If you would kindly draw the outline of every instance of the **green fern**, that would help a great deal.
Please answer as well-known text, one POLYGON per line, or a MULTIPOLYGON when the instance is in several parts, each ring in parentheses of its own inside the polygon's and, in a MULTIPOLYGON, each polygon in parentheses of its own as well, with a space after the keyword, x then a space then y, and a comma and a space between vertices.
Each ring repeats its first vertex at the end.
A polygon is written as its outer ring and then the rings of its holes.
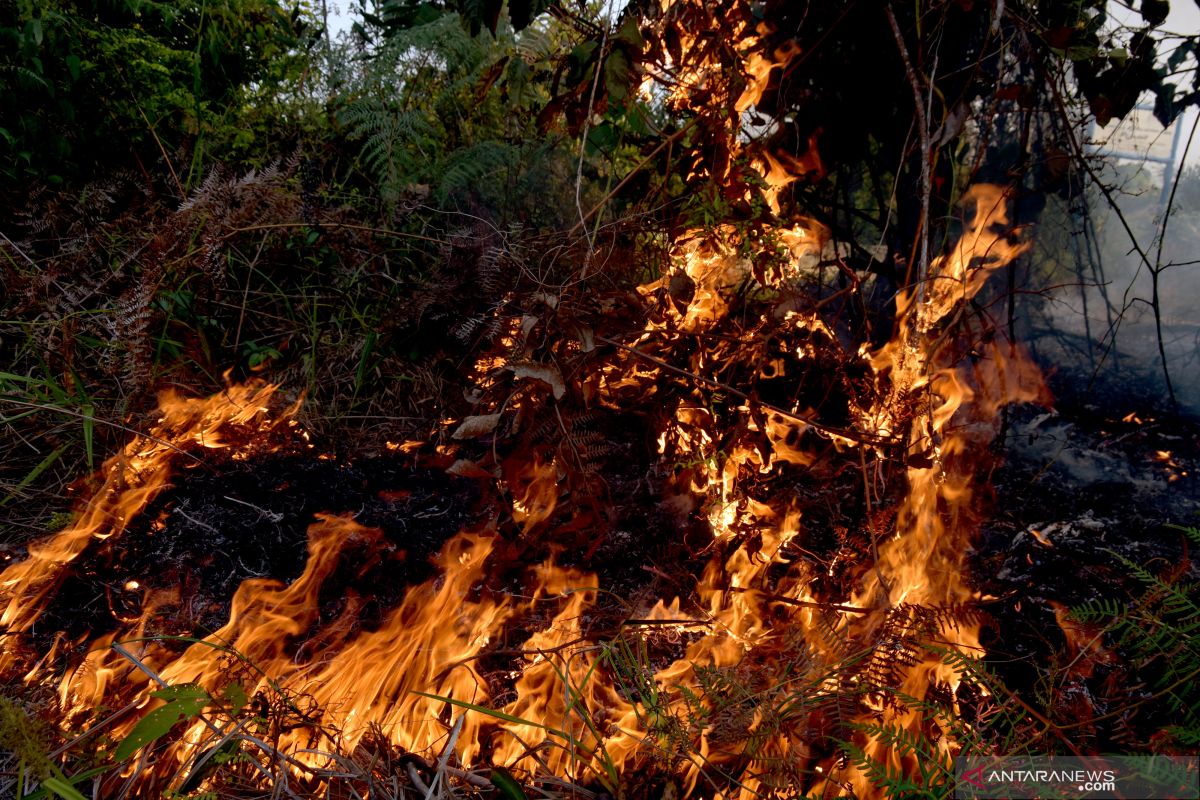
POLYGON ((422 111, 398 109, 376 98, 365 98, 343 109, 340 120, 348 127, 352 137, 362 140, 362 155, 364 166, 377 182, 385 204, 392 208, 398 202, 404 183, 412 180, 415 164, 421 163, 424 152, 424 140, 433 135, 433 128, 422 111))
MULTIPOLYGON (((1110 642, 1127 655, 1130 664, 1151 687, 1155 701, 1178 721, 1165 729, 1180 745, 1193 746, 1200 742, 1200 598, 1200 584, 1168 581, 1118 553, 1108 551, 1143 587, 1142 594, 1127 603, 1111 597, 1094 599, 1071 610, 1072 617, 1084 623, 1103 625, 1110 642)), ((1200 527, 1179 527, 1193 544, 1200 547, 1200 527)))
POLYGON ((484 141, 472 146, 464 148, 450 154, 440 166, 441 175, 436 192, 439 199, 443 201, 449 197, 462 191, 471 186, 487 181, 498 181, 504 171, 514 166, 518 158, 520 151, 515 147, 506 143, 497 141, 484 141))
POLYGON ((916 735, 894 725, 865 724, 854 726, 869 737, 916 756, 917 774, 910 774, 902 768, 886 764, 872 757, 862 748, 851 742, 843 742, 842 746, 851 764, 858 768, 875 787, 881 790, 883 797, 908 800, 918 798, 945 798, 951 796, 953 782, 947 768, 940 763, 936 757, 926 751, 924 744, 916 735))

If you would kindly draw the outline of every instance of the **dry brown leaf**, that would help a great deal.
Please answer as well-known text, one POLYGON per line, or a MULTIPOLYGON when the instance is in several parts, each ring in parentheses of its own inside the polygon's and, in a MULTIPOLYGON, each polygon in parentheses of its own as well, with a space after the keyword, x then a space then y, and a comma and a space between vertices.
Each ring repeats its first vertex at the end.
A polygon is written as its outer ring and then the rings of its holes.
POLYGON ((555 399, 561 399, 565 393, 565 385, 559 369, 552 365, 530 364, 510 364, 507 368, 511 370, 516 378, 530 378, 544 382, 550 386, 555 399))
POLYGON ((494 414, 467 416, 453 433, 452 438, 458 440, 478 437, 491 432, 497 427, 501 414, 494 414))
POLYGON ((467 459, 458 459, 449 467, 445 470, 449 474, 463 477, 480 478, 492 477, 492 474, 481 468, 477 462, 467 459))

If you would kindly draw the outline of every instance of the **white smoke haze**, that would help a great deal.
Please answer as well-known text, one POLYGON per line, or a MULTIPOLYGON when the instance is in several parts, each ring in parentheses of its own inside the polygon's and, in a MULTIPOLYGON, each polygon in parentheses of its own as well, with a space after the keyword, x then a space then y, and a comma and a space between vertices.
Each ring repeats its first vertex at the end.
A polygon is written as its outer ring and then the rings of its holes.
POLYGON ((1163 361, 1181 411, 1200 412, 1200 168, 1188 165, 1165 184, 1162 166, 1125 159, 1107 159, 1098 163, 1096 172, 1107 191, 1091 185, 1082 196, 1067 201, 1052 197, 1040 219, 1037 250, 1031 258, 1032 287, 1045 287, 1041 295, 1026 303, 1024 338, 1052 371, 1059 373, 1059 384, 1101 406, 1114 399, 1145 409, 1170 406, 1163 361))

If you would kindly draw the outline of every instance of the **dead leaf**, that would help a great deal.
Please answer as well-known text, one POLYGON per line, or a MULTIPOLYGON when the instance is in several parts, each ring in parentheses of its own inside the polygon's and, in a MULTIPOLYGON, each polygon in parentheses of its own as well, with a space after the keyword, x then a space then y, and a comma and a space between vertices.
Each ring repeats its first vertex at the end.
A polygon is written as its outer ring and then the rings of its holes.
POLYGON ((595 347, 594 335, 593 330, 588 326, 579 324, 576 328, 576 334, 581 344, 581 348, 584 353, 590 353, 594 351, 595 347))
POLYGON ((531 378, 545 383, 550 386, 555 399, 561 399, 565 393, 565 385, 559 369, 553 365, 531 364, 511 364, 506 367, 511 370, 517 379, 531 378))
POLYGON ((478 437, 491 432, 497 427, 501 414, 494 414, 467 416, 453 433, 452 438, 458 440, 478 437))
POLYGON ((479 478, 488 478, 493 477, 492 474, 482 468, 477 462, 467 459, 458 459, 445 470, 449 474, 462 477, 479 478))

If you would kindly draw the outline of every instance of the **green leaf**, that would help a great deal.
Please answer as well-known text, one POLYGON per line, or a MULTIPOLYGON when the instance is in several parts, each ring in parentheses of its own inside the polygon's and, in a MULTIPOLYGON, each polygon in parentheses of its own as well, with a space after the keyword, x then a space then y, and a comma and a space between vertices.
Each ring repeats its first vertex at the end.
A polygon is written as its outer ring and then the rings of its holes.
POLYGON ((568 741, 573 741, 572 735, 566 732, 545 725, 541 723, 519 717, 500 711, 464 701, 421 691, 413 691, 412 693, 422 697, 446 703, 469 710, 476 711, 490 717, 517 724, 526 725, 543 730, 547 733, 564 739, 568 741))
POLYGON ((200 687, 190 684, 176 685, 152 693, 152 696, 169 700, 167 704, 146 714, 116 747, 113 754, 115 760, 119 762, 126 760, 139 750, 164 736, 179 722, 196 717, 211 700, 209 694, 200 687))
POLYGON ((198 685, 189 683, 169 686, 151 693, 151 696, 168 701, 183 700, 202 700, 206 703, 210 701, 211 697, 207 691, 198 685))
POLYGON ((57 767, 52 767, 54 774, 42 783, 40 788, 28 794, 22 796, 22 800, 41 800, 53 796, 69 800, 88 800, 74 786, 109 771, 112 767, 102 766, 80 772, 73 775, 68 779, 57 767))
POLYGON ((236 715, 249 704, 249 698, 245 690, 240 683, 235 682, 226 686, 222 693, 223 697, 229 704, 231 714, 236 715))
POLYGON ((591 127, 588 133, 587 140, 588 147, 594 151, 608 152, 618 144, 619 134, 615 126, 610 121, 591 127))
POLYGON ((42 786, 61 798, 65 800, 87 800, 87 798, 68 782, 58 777, 49 777, 42 781, 42 786))
POLYGON ((94 413, 94 407, 90 404, 82 406, 82 425, 84 442, 87 462, 89 470, 94 469, 94 430, 95 426, 94 413))
POLYGON ((550 0, 509 0, 509 14, 514 30, 519 32, 527 27, 533 20, 550 6, 550 0))
POLYGON ((1140 11, 1143 18, 1149 25, 1154 26, 1162 24, 1166 19, 1169 13, 1170 5, 1168 0, 1142 0, 1140 11))
POLYGON ((520 783, 516 781, 508 771, 500 767, 492 768, 489 779, 505 800, 529 800, 520 783))
POLYGON ((0 502, 0 507, 6 504, 14 498, 20 490, 24 488, 30 484, 56 461, 66 449, 67 445, 61 445, 50 453, 37 465, 19 481, 15 487, 0 502))
POLYGON ((613 102, 621 102, 629 95, 631 72, 631 65, 627 55, 623 49, 614 49, 605 61, 604 70, 604 78, 609 98, 613 102))
POLYGON ((1165 127, 1169 126, 1182 109, 1176 106, 1174 99, 1176 88, 1173 84, 1164 82, 1155 89, 1155 97, 1154 114, 1157 120, 1165 127))
POLYGON ((377 332, 373 331, 369 331, 366 335, 358 365, 356 371, 354 393, 355 397, 364 385, 370 368, 370 361, 377 338, 377 332))
POLYGON ((592 61, 599 44, 595 41, 585 41, 574 47, 568 56, 568 82, 573 85, 581 83, 589 74, 587 68, 592 61))
POLYGON ((84 795, 79 793, 79 789, 72 787, 71 783, 58 776, 52 775, 42 782, 42 788, 31 794, 24 795, 24 800, 37 800, 52 795, 63 800, 88 800, 84 795))
POLYGON ((1168 59, 1167 64, 1168 70, 1174 72, 1185 61, 1187 57, 1192 51, 1194 46, 1192 42, 1185 41, 1174 49, 1168 59))
POLYGON ((1097 57, 1099 53, 1099 48, 1093 45, 1077 45, 1066 48, 1065 54, 1067 58, 1074 62, 1087 61, 1097 57))
POLYGON ((636 16, 630 15, 624 21, 615 37, 615 41, 626 45, 632 52, 639 53, 644 49, 644 41, 636 16))
POLYGON ((69 72, 73 81, 78 81, 81 74, 81 61, 79 57, 73 54, 66 56, 65 61, 69 72))

